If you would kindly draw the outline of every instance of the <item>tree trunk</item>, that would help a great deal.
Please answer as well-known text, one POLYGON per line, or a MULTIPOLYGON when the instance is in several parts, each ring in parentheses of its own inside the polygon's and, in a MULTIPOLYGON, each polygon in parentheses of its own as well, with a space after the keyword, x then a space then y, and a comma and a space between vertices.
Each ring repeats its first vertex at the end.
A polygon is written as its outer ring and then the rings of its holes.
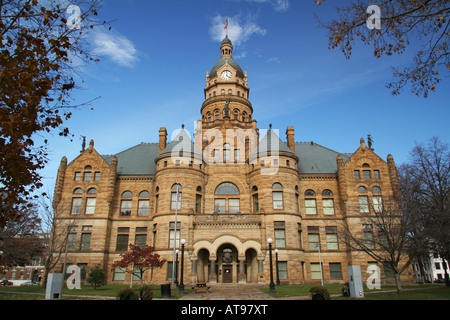
POLYGON ((395 272, 394 271, 394 275, 397 288, 397 294, 402 294, 403 288, 402 290, 402 285, 400 277, 400 274, 395 272))

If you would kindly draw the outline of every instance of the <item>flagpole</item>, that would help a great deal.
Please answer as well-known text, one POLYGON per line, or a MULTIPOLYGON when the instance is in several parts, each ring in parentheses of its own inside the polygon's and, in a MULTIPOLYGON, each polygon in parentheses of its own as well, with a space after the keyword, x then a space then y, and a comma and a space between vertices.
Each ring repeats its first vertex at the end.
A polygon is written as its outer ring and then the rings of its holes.
POLYGON ((179 190, 179 186, 177 182, 176 202, 174 203, 176 204, 175 209, 175 219, 174 238, 173 253, 172 272, 172 288, 174 288, 174 284, 175 276, 174 278, 175 273, 176 263, 175 259, 176 255, 176 250, 177 230, 177 216, 178 204, 179 190))
POLYGON ((226 35, 228 38, 228 27, 229 19, 227 15, 226 20, 225 28, 224 28, 226 31, 226 35))

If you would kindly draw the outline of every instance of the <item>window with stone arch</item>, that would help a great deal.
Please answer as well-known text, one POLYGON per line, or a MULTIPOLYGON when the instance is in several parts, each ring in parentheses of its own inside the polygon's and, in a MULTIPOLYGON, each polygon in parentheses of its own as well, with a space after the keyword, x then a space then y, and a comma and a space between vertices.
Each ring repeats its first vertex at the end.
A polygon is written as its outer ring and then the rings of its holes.
POLYGON ((171 195, 171 210, 179 210, 181 209, 182 199, 182 188, 181 184, 177 183, 175 183, 174 185, 173 183, 171 190, 172 190, 171 195))
POLYGON ((281 184, 277 182, 272 185, 272 195, 273 205, 273 209, 283 209, 283 187, 281 184))
POLYGON ((133 195, 132 192, 128 191, 126 191, 122 193, 121 198, 121 204, 120 215, 123 216, 131 216, 132 206, 132 199, 133 195))
POLYGON ((240 192, 238 187, 234 184, 230 182, 225 182, 218 185, 215 190, 214 209, 214 213, 224 214, 228 213, 229 214, 240 213, 240 192))
POLYGON ((327 189, 326 189, 322 191, 322 196, 323 214, 326 215, 334 215, 335 211, 334 208, 334 204, 333 193, 331 190, 327 189))
POLYGON ((147 191, 145 190, 139 193, 138 208, 138 216, 147 216, 149 215, 150 201, 150 193, 147 191))
POLYGON ((96 204, 96 200, 97 190, 94 188, 90 188, 87 192, 86 204, 85 213, 88 214, 94 214, 95 212, 96 204))
POLYGON ((305 206, 306 214, 310 215, 314 215, 317 214, 316 194, 312 189, 309 189, 305 191, 305 206))

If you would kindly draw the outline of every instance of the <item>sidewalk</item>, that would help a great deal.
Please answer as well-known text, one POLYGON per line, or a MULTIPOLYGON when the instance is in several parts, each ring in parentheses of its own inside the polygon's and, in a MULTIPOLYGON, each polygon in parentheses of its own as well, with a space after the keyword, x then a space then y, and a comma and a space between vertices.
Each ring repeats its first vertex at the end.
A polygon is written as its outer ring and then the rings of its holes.
POLYGON ((254 284, 227 284, 221 283, 219 284, 212 284, 211 286, 210 293, 204 292, 186 294, 178 300, 278 300, 265 293, 258 289, 263 286, 254 284))

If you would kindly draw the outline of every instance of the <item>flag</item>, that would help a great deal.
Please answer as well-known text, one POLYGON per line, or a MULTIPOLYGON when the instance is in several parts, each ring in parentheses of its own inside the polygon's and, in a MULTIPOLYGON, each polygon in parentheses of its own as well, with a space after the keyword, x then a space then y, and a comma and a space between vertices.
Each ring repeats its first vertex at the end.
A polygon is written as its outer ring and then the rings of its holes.
POLYGON ((226 23, 224 29, 228 29, 228 23, 229 21, 227 16, 226 23))

